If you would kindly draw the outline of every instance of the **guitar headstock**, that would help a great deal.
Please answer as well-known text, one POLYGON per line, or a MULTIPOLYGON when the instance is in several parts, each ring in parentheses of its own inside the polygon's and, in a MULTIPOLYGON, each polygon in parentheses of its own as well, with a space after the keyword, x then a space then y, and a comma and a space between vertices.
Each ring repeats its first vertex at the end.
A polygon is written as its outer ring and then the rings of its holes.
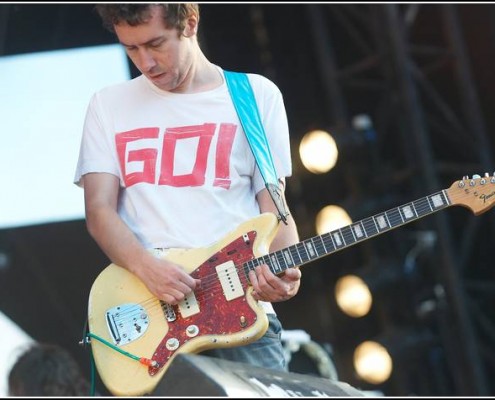
POLYGON ((490 209, 495 203, 495 173, 491 176, 486 172, 483 178, 479 175, 474 175, 470 179, 467 175, 461 180, 454 182, 449 189, 446 190, 452 205, 459 205, 467 207, 476 215, 478 215, 490 209))

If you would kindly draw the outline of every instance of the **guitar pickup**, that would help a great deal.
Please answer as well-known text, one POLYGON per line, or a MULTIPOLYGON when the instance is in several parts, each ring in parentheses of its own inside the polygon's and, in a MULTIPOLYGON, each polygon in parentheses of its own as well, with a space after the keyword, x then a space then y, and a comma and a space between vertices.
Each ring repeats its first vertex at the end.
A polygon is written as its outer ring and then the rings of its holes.
POLYGON ((235 265, 232 261, 228 261, 224 263, 216 266, 216 271, 222 287, 224 295, 227 301, 235 299, 244 295, 244 290, 239 278, 235 265))
POLYGON ((162 305, 163 305, 162 310, 163 308, 164 312, 167 322, 172 322, 176 320, 176 314, 173 307, 169 304, 161 301, 162 305))
POLYGON ((178 303, 178 307, 183 318, 187 318, 200 312, 199 306, 195 295, 194 292, 192 292, 186 296, 182 301, 178 303))

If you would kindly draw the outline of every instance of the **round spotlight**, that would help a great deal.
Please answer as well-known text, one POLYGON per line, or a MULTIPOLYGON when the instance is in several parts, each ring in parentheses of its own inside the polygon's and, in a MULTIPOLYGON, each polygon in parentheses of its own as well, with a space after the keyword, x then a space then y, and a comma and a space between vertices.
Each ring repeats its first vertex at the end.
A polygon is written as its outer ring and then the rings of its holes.
POLYGON ((355 369, 360 378, 367 382, 374 384, 380 384, 386 381, 391 375, 393 367, 392 358, 386 349, 379 343, 372 341, 366 341, 362 343, 355 349, 353 359, 355 369))
POLYGON ((300 143, 299 152, 301 160, 306 169, 313 173, 318 174, 326 173, 335 166, 338 156, 338 151, 336 143, 332 136, 328 132, 320 130, 315 130, 305 134, 300 143))
POLYGON ((352 223, 352 220, 346 211, 342 208, 338 206, 332 205, 328 205, 321 209, 318 213, 316 217, 316 230, 319 235, 335 230, 348 225, 352 223))
POLYGON ((353 275, 347 275, 338 279, 335 288, 335 296, 337 304, 343 312, 352 317, 358 318, 367 315, 371 308, 372 304, 372 295, 367 285, 360 277, 353 275))

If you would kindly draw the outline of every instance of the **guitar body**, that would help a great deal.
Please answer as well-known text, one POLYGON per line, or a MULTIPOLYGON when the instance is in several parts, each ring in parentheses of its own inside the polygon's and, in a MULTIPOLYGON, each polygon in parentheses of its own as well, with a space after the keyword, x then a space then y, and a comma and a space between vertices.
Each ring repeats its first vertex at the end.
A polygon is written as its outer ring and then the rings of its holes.
POLYGON ((268 253, 269 246, 277 231, 278 221, 274 214, 266 213, 246 222, 218 242, 207 248, 168 250, 162 257, 184 267, 189 274, 202 280, 201 287, 175 307, 162 302, 150 293, 144 284, 134 274, 112 263, 100 273, 91 288, 88 309, 88 322, 91 335, 91 346, 96 366, 104 384, 115 395, 131 396, 149 394, 155 388, 177 353, 195 353, 212 348, 237 346, 250 343, 263 336, 268 326, 268 320, 263 309, 251 296, 252 289, 247 278, 247 272, 241 267, 245 262, 268 253), (121 352, 153 360, 157 364, 148 366, 121 352), (118 351, 102 341, 115 345, 118 351))
POLYGON ((147 394, 152 392, 176 355, 180 353, 193 353, 219 347, 231 347, 254 342, 266 332, 268 321, 263 309, 253 298, 247 274, 258 265, 265 264, 277 275, 289 268, 300 266, 451 206, 458 205, 468 208, 477 216, 495 205, 495 173, 483 177, 476 175, 454 182, 451 187, 370 217, 268 254, 269 247, 277 231, 278 221, 274 214, 266 213, 246 222, 211 247, 196 249, 170 249, 163 257, 184 267, 191 276, 201 279, 201 287, 176 306, 167 305, 153 296, 139 279, 121 267, 111 264, 95 280, 89 296, 89 325, 93 355, 102 380, 113 394, 130 396, 147 394), (130 354, 152 361, 149 367, 128 356, 130 354))

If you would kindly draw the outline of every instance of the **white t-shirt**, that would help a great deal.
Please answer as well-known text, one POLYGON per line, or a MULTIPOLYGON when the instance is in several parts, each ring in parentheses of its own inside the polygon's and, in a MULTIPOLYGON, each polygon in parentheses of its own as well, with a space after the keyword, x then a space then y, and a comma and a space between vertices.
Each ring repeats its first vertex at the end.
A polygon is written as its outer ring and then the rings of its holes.
MULTIPOLYGON (((94 94, 88 106, 74 182, 82 187, 81 177, 87 173, 100 172, 113 174, 120 179, 121 189, 117 211, 145 248, 194 248, 207 246, 216 242, 243 222, 260 214, 259 207, 255 197, 265 186, 246 138, 225 82, 215 89, 193 94, 179 94, 162 91, 142 75, 129 81, 105 88, 94 94)), ((287 117, 281 93, 275 84, 261 75, 248 74, 279 178, 290 176, 292 167, 287 117)))

